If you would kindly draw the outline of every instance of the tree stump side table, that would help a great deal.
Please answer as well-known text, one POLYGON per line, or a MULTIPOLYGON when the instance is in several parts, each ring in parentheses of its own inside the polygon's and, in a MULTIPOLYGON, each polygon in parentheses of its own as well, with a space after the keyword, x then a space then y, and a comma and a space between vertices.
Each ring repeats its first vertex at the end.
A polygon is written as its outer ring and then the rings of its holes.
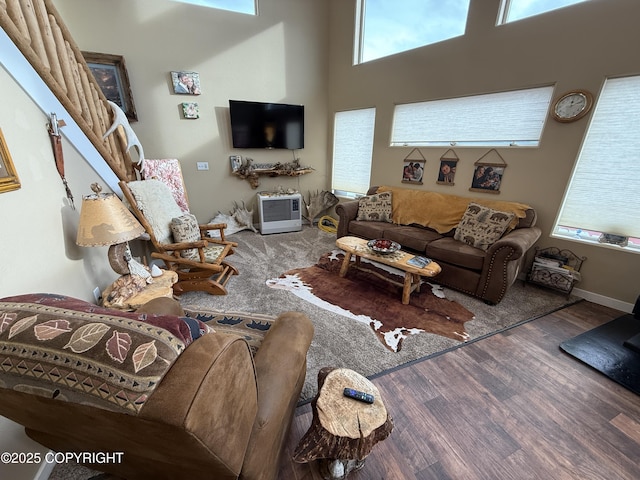
POLYGON ((313 415, 311 426, 295 448, 293 460, 301 464, 318 459, 320 472, 325 480, 342 480, 352 471, 358 470, 363 467, 366 458, 376 443, 385 439, 391 432, 393 424, 376 386, 363 376, 349 369, 341 368, 325 367, 318 372, 318 393, 311 403, 313 415), (374 395, 374 404, 365 403, 343 396, 343 388, 352 388, 374 395))

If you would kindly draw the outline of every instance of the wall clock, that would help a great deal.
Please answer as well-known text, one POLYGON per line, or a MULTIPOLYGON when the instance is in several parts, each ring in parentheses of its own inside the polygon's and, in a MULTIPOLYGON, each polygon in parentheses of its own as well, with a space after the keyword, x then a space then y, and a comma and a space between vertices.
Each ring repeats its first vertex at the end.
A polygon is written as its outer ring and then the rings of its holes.
POLYGON ((593 104, 593 96, 589 91, 581 89, 576 89, 568 92, 560 96, 553 105, 552 116, 557 121, 566 123, 575 121, 583 117, 590 111, 593 104))

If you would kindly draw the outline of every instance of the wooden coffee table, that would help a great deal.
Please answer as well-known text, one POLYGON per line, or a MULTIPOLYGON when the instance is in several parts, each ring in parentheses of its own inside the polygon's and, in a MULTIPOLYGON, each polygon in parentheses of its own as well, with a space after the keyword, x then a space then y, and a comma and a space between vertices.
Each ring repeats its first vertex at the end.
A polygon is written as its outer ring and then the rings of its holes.
POLYGON ((393 267, 405 272, 402 295, 402 304, 409 304, 410 294, 415 291, 420 291, 420 287, 421 277, 433 277, 441 272, 441 268, 436 262, 432 261, 423 268, 407 264, 407 261, 417 255, 402 250, 389 254, 379 254, 370 249, 367 245, 368 240, 351 236, 344 236, 336 240, 336 246, 345 251, 344 259, 340 271, 339 276, 344 277, 351 265, 351 257, 355 256, 354 268, 360 268, 360 258, 362 258, 393 267))

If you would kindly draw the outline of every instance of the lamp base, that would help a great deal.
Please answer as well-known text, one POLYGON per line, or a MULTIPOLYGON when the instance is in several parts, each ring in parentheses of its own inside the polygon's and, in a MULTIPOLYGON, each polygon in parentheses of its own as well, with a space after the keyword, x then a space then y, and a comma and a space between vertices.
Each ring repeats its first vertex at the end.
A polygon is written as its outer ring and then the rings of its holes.
POLYGON ((113 245, 110 246, 108 252, 108 260, 113 270, 120 275, 125 275, 130 273, 127 258, 131 258, 131 254, 127 242, 113 245))

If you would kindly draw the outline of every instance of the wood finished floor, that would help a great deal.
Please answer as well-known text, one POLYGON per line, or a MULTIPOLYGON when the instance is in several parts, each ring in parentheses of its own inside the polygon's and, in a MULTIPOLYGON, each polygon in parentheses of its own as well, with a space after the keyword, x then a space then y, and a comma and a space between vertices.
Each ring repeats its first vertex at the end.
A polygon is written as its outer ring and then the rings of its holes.
MULTIPOLYGON (((470 480, 531 479, 630 480, 640 478, 640 397, 559 350, 561 342, 619 316, 622 312, 584 301, 523 325, 433 358, 382 376, 374 380, 394 421, 394 429, 389 438, 375 446, 363 469, 350 475, 348 480, 470 480)), ((305 404, 297 409, 279 476, 281 480, 318 480, 322 478, 313 464, 296 464, 291 459, 293 450, 311 423, 311 407, 305 404)))

